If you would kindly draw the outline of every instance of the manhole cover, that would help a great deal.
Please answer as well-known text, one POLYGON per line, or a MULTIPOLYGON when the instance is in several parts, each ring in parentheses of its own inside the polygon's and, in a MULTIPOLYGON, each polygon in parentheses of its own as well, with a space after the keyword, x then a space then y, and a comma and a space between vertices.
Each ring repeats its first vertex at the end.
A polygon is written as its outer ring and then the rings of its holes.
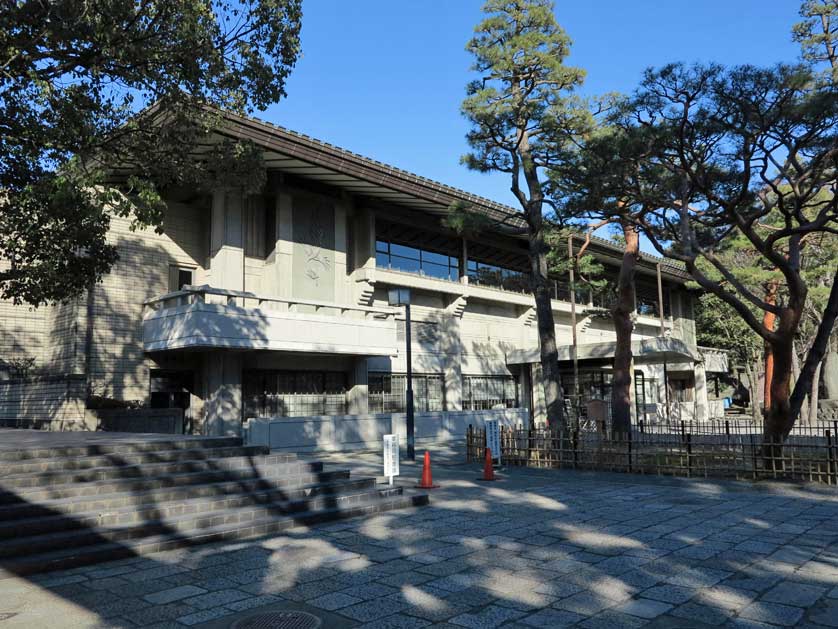
POLYGON ((319 629, 322 623, 319 618, 306 612, 296 611, 286 611, 284 612, 272 612, 255 615, 239 620, 232 625, 230 629, 319 629))

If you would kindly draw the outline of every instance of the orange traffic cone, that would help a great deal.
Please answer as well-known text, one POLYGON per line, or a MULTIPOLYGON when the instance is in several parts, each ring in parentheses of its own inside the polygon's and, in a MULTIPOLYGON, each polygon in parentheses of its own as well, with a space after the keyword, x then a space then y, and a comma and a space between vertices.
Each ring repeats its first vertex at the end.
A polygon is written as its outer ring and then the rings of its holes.
POLYGON ((494 475, 494 471, 493 466, 491 449, 487 447, 485 451, 485 456, 483 477, 477 480, 488 481, 493 481, 497 480, 494 475))
POLYGON ((428 451, 425 451, 421 482, 416 486, 417 488, 428 489, 438 488, 440 485, 433 485, 430 459, 430 455, 428 451))

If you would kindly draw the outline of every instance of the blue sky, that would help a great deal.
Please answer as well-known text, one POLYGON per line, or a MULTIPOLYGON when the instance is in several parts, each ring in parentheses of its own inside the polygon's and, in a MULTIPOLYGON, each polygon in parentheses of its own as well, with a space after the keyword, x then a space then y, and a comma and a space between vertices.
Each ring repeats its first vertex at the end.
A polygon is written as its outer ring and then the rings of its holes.
MULTIPOLYGON (((288 84, 288 98, 257 115, 264 119, 370 157, 507 204, 515 205, 505 175, 472 173, 458 163, 467 148, 464 139, 468 126, 458 111, 470 73, 471 58, 463 49, 481 15, 482 0, 303 0, 302 56, 288 84)), ((644 69, 671 61, 770 64, 797 59, 799 49, 790 39, 791 25, 798 20, 798 0, 601 0, 597 2, 557 1, 556 16, 575 43, 568 61, 588 71, 583 93, 630 92, 638 82, 644 69)))

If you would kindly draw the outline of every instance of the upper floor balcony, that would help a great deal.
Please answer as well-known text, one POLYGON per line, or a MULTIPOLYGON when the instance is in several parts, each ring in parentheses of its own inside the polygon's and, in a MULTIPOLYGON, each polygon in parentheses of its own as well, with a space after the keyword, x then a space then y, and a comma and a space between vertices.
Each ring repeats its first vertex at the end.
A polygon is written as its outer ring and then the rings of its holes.
POLYGON ((705 371, 712 373, 729 373, 729 355, 726 350, 715 348, 711 348, 699 346, 698 350, 703 360, 705 371))
POLYGON ((395 310, 257 295, 253 293, 212 288, 208 286, 186 286, 181 290, 172 292, 147 302, 143 322, 143 349, 148 352, 185 349, 221 349, 262 350, 367 356, 391 356, 397 353, 395 310))

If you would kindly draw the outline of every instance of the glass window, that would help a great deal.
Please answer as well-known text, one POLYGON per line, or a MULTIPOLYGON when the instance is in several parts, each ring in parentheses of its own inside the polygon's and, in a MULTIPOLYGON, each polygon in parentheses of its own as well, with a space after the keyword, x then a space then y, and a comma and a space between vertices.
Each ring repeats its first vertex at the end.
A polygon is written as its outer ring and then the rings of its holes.
POLYGON ((400 271, 417 273, 422 270, 421 262, 417 259, 401 257, 402 256, 391 255, 389 267, 400 271))
MULTIPOLYGON (((386 372, 369 372, 368 377, 369 407, 371 413, 406 412, 406 401, 407 379, 406 374, 397 374, 386 372)), ((444 388, 444 379, 442 374, 413 374, 414 408, 416 412, 426 412, 441 411, 445 409, 444 388)))
POLYGON ((245 402, 245 417, 286 417, 336 415, 344 415, 347 411, 346 395, 347 389, 347 378, 345 372, 254 370, 245 370, 243 374, 243 385, 245 402))
POLYGON ((524 272, 506 268, 473 260, 469 260, 467 266, 467 270, 470 282, 479 285, 489 286, 517 292, 529 292, 530 288, 529 274, 524 272))
POLYGON ((486 410, 502 408, 518 408, 518 384, 515 378, 511 376, 463 376, 463 410, 486 410))
MULTIPOLYGON (((652 285, 641 283, 637 283, 636 288, 636 310, 638 314, 657 318, 660 314, 659 309, 658 291, 656 285, 652 285)), ((663 303, 664 316, 671 316, 669 293, 668 287, 663 289, 664 305, 663 303)))
POLYGON ((415 248, 397 244, 395 243, 390 243, 390 254, 394 256, 398 256, 419 261, 420 259, 420 250, 415 248))
POLYGON ((169 292, 173 292, 181 290, 184 286, 193 284, 193 279, 194 269, 175 266, 169 266, 169 292))
POLYGON ((449 255, 408 246, 382 240, 376 240, 376 266, 383 268, 387 268, 404 272, 423 274, 433 277, 455 281, 459 278, 458 268, 459 264, 458 258, 449 255))

